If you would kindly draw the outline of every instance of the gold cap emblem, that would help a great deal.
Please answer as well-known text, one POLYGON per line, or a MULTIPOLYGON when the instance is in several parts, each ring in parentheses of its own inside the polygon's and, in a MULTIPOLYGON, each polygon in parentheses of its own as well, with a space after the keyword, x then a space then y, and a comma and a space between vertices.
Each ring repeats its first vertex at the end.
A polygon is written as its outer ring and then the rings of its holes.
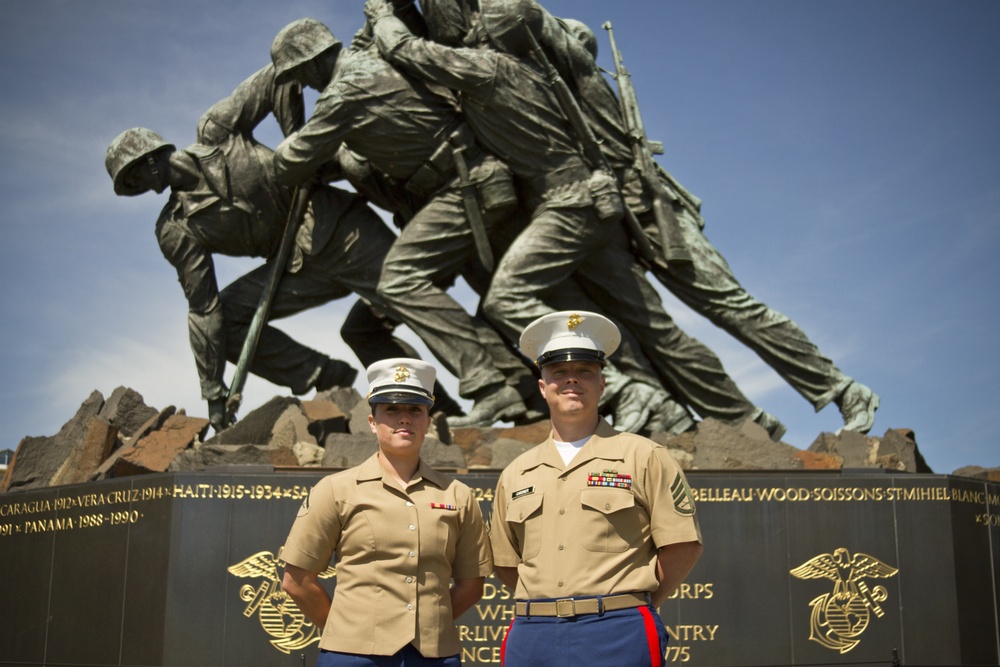
POLYGON ((405 366, 397 366, 395 370, 394 379, 395 383, 401 383, 406 381, 410 376, 410 370, 405 366))
POLYGON ((583 321, 583 317, 575 313, 570 315, 567 322, 567 326, 569 330, 573 330, 577 328, 583 321))

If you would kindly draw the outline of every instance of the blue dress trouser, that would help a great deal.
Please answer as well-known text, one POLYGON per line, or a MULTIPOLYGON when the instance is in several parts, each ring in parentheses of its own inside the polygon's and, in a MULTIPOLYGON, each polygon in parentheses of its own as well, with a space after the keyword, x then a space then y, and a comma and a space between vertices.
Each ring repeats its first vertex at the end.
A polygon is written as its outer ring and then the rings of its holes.
POLYGON ((391 656, 371 655, 364 655, 321 650, 317 663, 317 667, 461 667, 461 658, 457 655, 436 658, 429 658, 422 655, 413 645, 409 644, 391 656))
POLYGON ((648 606, 564 618, 545 616, 519 616, 514 619, 505 638, 502 651, 502 664, 506 667, 550 667, 556 665, 585 665, 589 667, 660 667, 668 638, 658 611, 648 606))

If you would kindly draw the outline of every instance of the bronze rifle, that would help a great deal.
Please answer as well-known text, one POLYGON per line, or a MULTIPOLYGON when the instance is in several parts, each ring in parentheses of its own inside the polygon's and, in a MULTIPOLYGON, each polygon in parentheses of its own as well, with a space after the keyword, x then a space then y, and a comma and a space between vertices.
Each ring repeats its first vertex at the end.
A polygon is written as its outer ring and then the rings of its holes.
POLYGON ((271 270, 262 296, 250 325, 227 397, 223 419, 224 428, 234 423, 236 414, 242 402, 242 394, 262 331, 267 321, 271 305, 287 263, 292 247, 295 243, 296 235, 305 215, 312 193, 312 184, 308 183, 298 187, 295 192, 283 235, 276 255, 271 263, 271 270))
POLYGON ((662 143, 651 141, 647 138, 631 76, 624 65, 621 53, 617 47, 611 22, 603 23, 603 28, 608 32, 616 70, 614 77, 618 85, 619 99, 626 131, 632 148, 635 168, 639 174, 645 190, 651 197, 653 210, 666 262, 692 262, 690 251, 684 242, 673 207, 676 200, 663 185, 653 154, 663 154, 662 143))
MULTIPOLYGON (((519 16, 518 21, 530 44, 535 60, 543 69, 546 78, 553 90, 563 111, 582 145, 584 156, 592 169, 604 171, 613 180, 614 174, 601 150, 600 145, 570 89, 557 70, 548 58, 523 18, 519 16)), ((651 264, 656 260, 656 254, 635 215, 628 207, 623 205, 624 212, 623 223, 638 256, 642 261, 651 264)))

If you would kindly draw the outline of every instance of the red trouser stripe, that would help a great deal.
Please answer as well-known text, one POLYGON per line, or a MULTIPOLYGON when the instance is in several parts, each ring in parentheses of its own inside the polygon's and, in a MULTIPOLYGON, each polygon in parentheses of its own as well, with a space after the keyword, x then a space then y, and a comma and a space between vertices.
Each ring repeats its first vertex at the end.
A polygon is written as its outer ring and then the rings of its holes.
POLYGON ((501 665, 504 665, 506 645, 508 637, 509 637, 510 631, 513 626, 514 621, 513 619, 508 627, 507 631, 504 636, 501 646, 500 659, 501 665))
POLYGON ((662 661, 662 657, 659 642, 659 638, 656 626, 650 610, 648 606, 641 606, 639 610, 643 618, 650 658, 652 667, 661 667, 662 661))

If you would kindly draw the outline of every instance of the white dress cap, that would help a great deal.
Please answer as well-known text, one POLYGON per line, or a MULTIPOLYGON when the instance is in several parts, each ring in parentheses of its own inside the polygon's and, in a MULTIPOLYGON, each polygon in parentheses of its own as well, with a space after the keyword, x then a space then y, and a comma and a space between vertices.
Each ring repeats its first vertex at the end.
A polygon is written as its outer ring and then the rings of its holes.
POLYGON ((562 311, 540 317, 526 327, 520 338, 520 350, 540 367, 552 363, 576 360, 596 361, 602 365, 606 365, 606 358, 616 351, 621 341, 620 331, 612 321, 600 314, 584 311, 562 311))
POLYGON ((378 361, 369 366, 366 371, 369 388, 367 399, 370 404, 383 403, 410 404, 432 406, 434 402, 433 389, 437 372, 432 365, 419 359, 403 358, 391 358, 378 361))

